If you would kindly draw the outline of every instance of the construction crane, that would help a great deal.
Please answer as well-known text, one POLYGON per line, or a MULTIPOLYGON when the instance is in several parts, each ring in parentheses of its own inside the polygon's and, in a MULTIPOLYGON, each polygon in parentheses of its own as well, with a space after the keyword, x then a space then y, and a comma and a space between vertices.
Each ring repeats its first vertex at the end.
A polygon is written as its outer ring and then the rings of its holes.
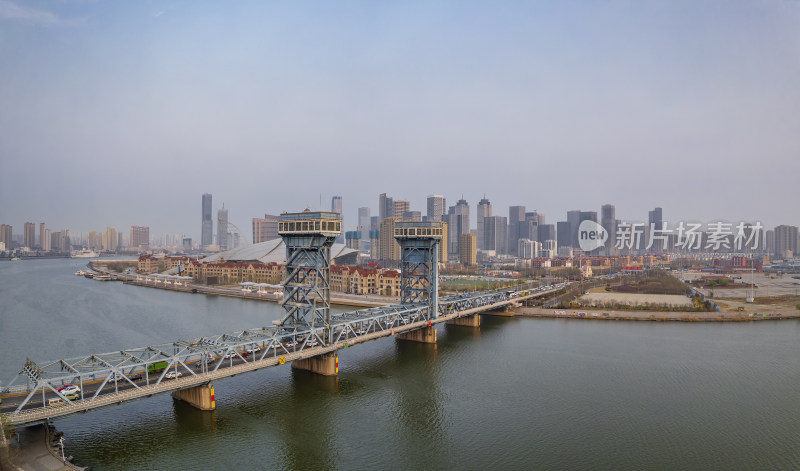
POLYGON ((239 246, 247 246, 251 244, 244 232, 240 229, 236 225, 229 221, 218 218, 218 227, 223 227, 226 229, 222 232, 226 234, 229 232, 233 233, 232 229, 239 234, 240 238, 240 242, 239 246))

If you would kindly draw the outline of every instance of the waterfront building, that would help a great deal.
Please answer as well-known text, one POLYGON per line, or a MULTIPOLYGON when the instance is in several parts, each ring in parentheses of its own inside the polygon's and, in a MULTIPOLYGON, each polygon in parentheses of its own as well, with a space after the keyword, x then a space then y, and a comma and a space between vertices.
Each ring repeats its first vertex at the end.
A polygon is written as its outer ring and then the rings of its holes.
POLYGON ((44 232, 46 228, 44 223, 43 222, 39 224, 39 238, 38 247, 44 251, 46 251, 46 249, 44 249, 45 242, 43 238, 44 232))
POLYGON ((254 244, 280 238, 278 231, 278 221, 279 217, 274 215, 265 214, 263 218, 253 218, 252 222, 253 228, 253 242, 254 244))
POLYGON ((24 222, 24 228, 23 241, 22 245, 32 250, 35 246, 35 224, 30 222, 24 222))
POLYGON ((477 264, 477 239, 475 234, 466 233, 459 236, 459 258, 461 265, 470 266, 477 264))
POLYGON ((213 232, 212 209, 212 195, 205 192, 202 196, 202 215, 201 238, 201 249, 205 249, 209 245, 213 244, 213 232))
POLYGON ((2 224, 0 227, 0 242, 4 243, 6 250, 10 250, 13 246, 12 241, 12 225, 2 224))
POLYGON ((51 250, 51 233, 50 229, 43 228, 44 224, 43 223, 40 232, 40 246, 43 251, 48 252, 51 250))

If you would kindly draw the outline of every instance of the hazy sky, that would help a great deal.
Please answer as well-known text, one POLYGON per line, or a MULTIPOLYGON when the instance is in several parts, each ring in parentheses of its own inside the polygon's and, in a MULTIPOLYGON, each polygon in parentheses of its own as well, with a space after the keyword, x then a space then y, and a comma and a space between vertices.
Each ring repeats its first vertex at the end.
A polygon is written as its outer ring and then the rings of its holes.
POLYGON ((598 210, 602 203, 616 204, 618 219, 646 219, 648 210, 662 205, 666 220, 759 219, 769 226, 800 222, 800 0, 483 2, 457 1, 218 2, 53 0, 28 2, 0 0, 0 220, 21 234, 25 220, 79 233, 113 226, 127 234, 130 224, 151 226, 151 237, 167 231, 200 239, 201 193, 213 193, 214 215, 224 201, 231 220, 250 236, 251 217, 320 206, 329 209, 331 195, 342 195, 346 225, 355 224, 357 207, 369 205, 376 216, 378 193, 385 192, 424 213, 426 195, 440 192, 452 205, 463 194, 473 209, 485 192, 498 215, 508 215, 508 205, 521 204, 547 214, 548 223, 563 219, 569 209, 598 210))

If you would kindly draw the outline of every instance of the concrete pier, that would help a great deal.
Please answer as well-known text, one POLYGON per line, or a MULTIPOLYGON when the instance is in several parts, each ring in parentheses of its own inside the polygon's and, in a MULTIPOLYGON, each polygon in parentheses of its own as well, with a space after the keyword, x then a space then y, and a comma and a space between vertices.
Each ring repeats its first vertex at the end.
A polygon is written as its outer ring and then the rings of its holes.
POLYGON ((327 376, 333 376, 338 375, 338 355, 334 352, 304 359, 296 360, 292 362, 292 368, 310 371, 319 374, 327 376))
POLYGON ((414 330, 397 334, 397 339, 426 343, 431 343, 435 344, 437 341, 437 332, 435 327, 429 326, 414 330))
POLYGON ((215 395, 213 386, 209 384, 183 389, 172 392, 172 397, 175 399, 181 400, 193 406, 198 409, 208 411, 215 410, 215 395))
POLYGON ((471 327, 480 327, 480 315, 476 315, 469 316, 459 317, 446 321, 446 324, 451 325, 471 327))
POLYGON ((515 312, 509 308, 504 308, 506 309, 490 311, 486 311, 481 314, 485 315, 495 316, 508 317, 513 317, 515 316, 515 312))

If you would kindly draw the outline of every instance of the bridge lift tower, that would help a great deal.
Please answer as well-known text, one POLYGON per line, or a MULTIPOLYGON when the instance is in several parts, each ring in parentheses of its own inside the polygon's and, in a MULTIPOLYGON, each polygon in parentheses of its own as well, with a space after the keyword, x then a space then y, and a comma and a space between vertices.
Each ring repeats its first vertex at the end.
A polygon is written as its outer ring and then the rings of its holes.
POLYGON ((278 233, 282 238, 286 247, 286 273, 284 281, 284 295, 281 303, 283 314, 279 325, 289 332, 294 332, 299 329, 324 327, 323 343, 329 346, 332 342, 330 304, 330 276, 331 248, 336 238, 341 232, 341 214, 321 211, 312 212, 308 209, 299 213, 284 213, 280 215, 278 233))
POLYGON ((438 262, 439 246, 442 242, 443 227, 441 222, 427 221, 402 221, 396 223, 394 236, 401 248, 401 304, 424 304, 428 306, 426 317, 429 321, 438 317, 438 262))

